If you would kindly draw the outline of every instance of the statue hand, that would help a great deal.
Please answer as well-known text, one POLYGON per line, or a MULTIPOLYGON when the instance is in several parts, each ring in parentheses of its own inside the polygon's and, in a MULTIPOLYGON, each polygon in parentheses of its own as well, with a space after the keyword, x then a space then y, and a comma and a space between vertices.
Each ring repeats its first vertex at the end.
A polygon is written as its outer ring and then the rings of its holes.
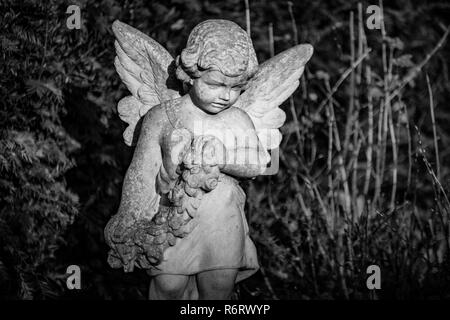
POLYGON ((220 140, 213 136, 210 141, 209 139, 203 146, 203 151, 202 153, 203 157, 203 161, 206 165, 213 166, 217 165, 220 169, 224 166, 226 162, 226 149, 224 145, 220 140))
POLYGON ((169 141, 170 158, 173 164, 177 165, 181 163, 184 157, 188 151, 191 145, 191 133, 186 129, 175 129, 171 134, 169 141))
POLYGON ((219 139, 211 135, 197 136, 193 141, 191 153, 186 156, 183 162, 193 165, 198 165, 211 167, 212 166, 217 166, 222 167, 225 163, 225 154, 226 150, 224 145, 219 139))
POLYGON ((163 139, 162 154, 163 162, 162 160, 163 165, 160 170, 164 171, 163 178, 167 188, 161 188, 167 191, 171 189, 171 185, 175 182, 179 175, 178 170, 179 164, 181 164, 186 154, 190 149, 192 139, 191 134, 187 129, 175 129, 168 135, 163 139))

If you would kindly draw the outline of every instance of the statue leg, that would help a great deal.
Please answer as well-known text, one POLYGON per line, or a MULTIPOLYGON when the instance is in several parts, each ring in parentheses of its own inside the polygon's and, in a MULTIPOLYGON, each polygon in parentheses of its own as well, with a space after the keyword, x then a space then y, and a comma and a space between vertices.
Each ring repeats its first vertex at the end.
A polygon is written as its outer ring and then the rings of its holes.
POLYGON ((178 300, 186 298, 185 291, 187 287, 189 280, 189 276, 183 275, 178 275, 163 274, 155 276, 151 279, 149 291, 149 300, 178 300))
POLYGON ((236 278, 238 271, 237 269, 217 269, 219 270, 214 270, 202 272, 197 275, 197 283, 199 295, 199 300, 225 300, 229 299, 233 291, 236 278))

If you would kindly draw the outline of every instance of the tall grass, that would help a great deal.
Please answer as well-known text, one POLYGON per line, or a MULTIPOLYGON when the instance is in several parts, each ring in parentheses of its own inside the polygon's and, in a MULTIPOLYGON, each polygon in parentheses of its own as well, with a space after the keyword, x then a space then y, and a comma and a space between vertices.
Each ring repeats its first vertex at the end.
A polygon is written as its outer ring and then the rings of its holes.
MULTIPOLYGON (((280 153, 280 171, 275 177, 261 178, 260 183, 248 184, 249 211, 256 213, 251 214, 250 223, 260 256, 264 286, 256 290, 251 281, 241 285, 240 291, 273 299, 282 298, 337 298, 354 299, 450 297, 450 273, 449 264, 450 234, 448 190, 443 187, 439 156, 439 139, 436 128, 432 85, 427 77, 428 88, 420 88, 428 93, 430 112, 433 130, 433 139, 431 145, 424 145, 420 129, 410 115, 410 108, 402 99, 408 84, 418 77, 425 77, 421 70, 444 44, 450 29, 444 29, 442 38, 420 63, 413 64, 410 56, 404 54, 402 40, 391 36, 386 29, 383 12, 377 41, 367 41, 363 7, 360 3, 349 15, 347 24, 349 56, 348 67, 336 79, 325 70, 313 70, 314 56, 302 79, 301 92, 285 104, 289 120, 283 129, 283 140, 280 153), (366 288, 367 267, 374 264, 381 268, 381 290, 370 290, 366 288), (424 201, 421 192, 425 186, 431 186, 434 195, 431 201, 424 201), (311 92, 310 88, 323 93, 322 98, 311 92)), ((292 21, 293 45, 298 43, 298 33, 291 2, 287 7, 292 21)), ((268 25, 270 52, 274 52, 273 25, 268 25)))

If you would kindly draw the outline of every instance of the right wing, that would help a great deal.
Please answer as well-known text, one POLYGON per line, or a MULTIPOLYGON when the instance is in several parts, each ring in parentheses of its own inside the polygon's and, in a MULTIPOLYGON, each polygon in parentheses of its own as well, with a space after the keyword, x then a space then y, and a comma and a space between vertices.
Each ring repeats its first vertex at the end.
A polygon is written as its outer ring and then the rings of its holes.
POLYGON ((157 42, 148 36, 136 29, 117 20, 113 23, 112 28, 116 38, 115 45, 116 50, 115 67, 120 77, 132 95, 124 98, 119 101, 118 108, 119 115, 121 119, 129 124, 123 135, 126 144, 130 146, 136 144, 139 133, 139 123, 148 110, 162 102, 180 97, 180 84, 175 76, 175 65, 174 60, 168 51, 157 42))
POLYGON ((258 70, 254 77, 249 82, 248 87, 235 103, 234 106, 243 110, 249 115, 258 133, 258 137, 267 150, 278 148, 282 138, 279 129, 285 122, 286 116, 283 110, 279 107, 297 88, 299 84, 299 79, 302 75, 306 64, 313 54, 313 48, 309 43, 295 46, 280 53, 260 65, 258 70))

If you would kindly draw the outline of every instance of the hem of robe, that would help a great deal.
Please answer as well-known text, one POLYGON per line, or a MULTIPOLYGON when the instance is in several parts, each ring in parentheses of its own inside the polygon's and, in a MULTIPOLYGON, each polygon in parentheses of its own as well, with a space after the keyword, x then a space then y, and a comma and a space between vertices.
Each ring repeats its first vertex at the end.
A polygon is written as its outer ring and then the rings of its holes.
POLYGON ((238 272, 235 283, 237 283, 248 278, 258 271, 260 267, 259 266, 252 268, 248 267, 236 266, 214 266, 216 267, 211 267, 203 269, 202 270, 189 273, 174 272, 166 271, 160 271, 156 270, 148 271, 146 272, 152 277, 160 275, 178 275, 193 276, 204 272, 217 270, 228 269, 237 269, 238 272))

